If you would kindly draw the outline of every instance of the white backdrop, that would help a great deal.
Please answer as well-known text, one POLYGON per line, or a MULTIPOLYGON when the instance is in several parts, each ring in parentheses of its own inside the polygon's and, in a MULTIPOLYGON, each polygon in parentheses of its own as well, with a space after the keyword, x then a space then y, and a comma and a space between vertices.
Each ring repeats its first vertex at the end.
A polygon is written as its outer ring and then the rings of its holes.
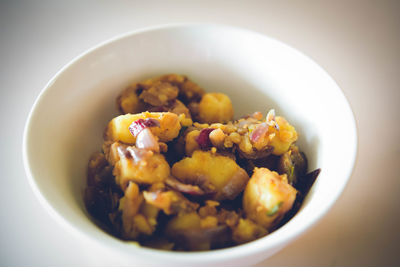
POLYGON ((356 117, 359 137, 358 160, 352 177, 340 199, 330 212, 311 230, 287 247, 258 266, 396 266, 400 260, 398 251, 400 216, 400 177, 399 173, 400 157, 400 1, 303 1, 0 1, 0 116, 2 128, 0 132, 0 168, 1 172, 0 201, 1 220, 0 225, 0 266, 105 266, 98 259, 96 252, 81 245, 52 220, 36 199, 27 182, 22 164, 22 133, 26 118, 35 99, 50 78, 67 62, 92 46, 122 33, 150 26, 176 22, 203 22, 227 24, 251 29, 278 39, 296 48, 311 57, 325 69, 337 82, 350 102, 356 117))

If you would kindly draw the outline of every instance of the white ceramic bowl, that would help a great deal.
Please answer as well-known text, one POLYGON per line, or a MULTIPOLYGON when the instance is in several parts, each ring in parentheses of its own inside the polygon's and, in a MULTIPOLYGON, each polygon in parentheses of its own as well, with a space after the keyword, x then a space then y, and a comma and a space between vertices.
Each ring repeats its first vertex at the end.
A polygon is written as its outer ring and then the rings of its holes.
POLYGON ((250 31, 231 27, 214 25, 174 25, 133 32, 104 43, 79 56, 57 73, 43 90, 34 105, 26 124, 23 146, 24 163, 30 184, 43 205, 54 218, 91 247, 96 257, 103 257, 113 265, 131 266, 135 263, 174 266, 218 266, 222 263, 232 265, 249 265, 265 259, 302 234, 320 219, 331 207, 342 191, 351 174, 356 155, 357 139, 354 117, 348 103, 339 87, 325 71, 310 59, 294 49, 278 41, 250 31), (122 89, 132 82, 167 73, 185 74, 207 90, 227 93, 232 98, 237 116, 256 111, 266 111, 273 108, 295 126, 300 135, 298 143, 308 156, 310 169, 321 168, 321 173, 297 215, 282 227, 268 236, 247 244, 226 249, 204 252, 169 252, 139 247, 119 240, 105 233, 92 222, 85 209, 82 196, 86 181, 86 164, 91 153, 100 149, 102 142, 102 134, 107 122, 117 114, 115 99, 122 89))

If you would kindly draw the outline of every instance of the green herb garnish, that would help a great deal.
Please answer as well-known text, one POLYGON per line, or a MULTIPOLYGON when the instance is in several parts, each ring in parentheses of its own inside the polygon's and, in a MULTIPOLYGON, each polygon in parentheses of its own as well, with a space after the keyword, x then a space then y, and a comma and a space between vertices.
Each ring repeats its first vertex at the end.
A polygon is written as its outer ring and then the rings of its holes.
POLYGON ((280 202, 274 206, 271 210, 267 212, 267 216, 271 216, 270 217, 275 215, 278 211, 280 207, 283 203, 284 202, 280 202))

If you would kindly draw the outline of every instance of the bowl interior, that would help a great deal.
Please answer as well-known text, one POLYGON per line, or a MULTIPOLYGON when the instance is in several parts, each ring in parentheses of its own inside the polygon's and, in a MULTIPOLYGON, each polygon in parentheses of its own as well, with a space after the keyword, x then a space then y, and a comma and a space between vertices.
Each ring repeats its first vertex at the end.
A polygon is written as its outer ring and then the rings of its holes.
MULTIPOLYGON (((347 101, 334 81, 315 63, 297 51, 275 40, 244 30, 221 26, 188 25, 158 28, 127 35, 95 48, 86 53, 61 70, 46 87, 33 107, 25 132, 25 162, 32 186, 43 202, 59 220, 72 229, 105 243, 110 242, 128 250, 123 243, 106 234, 93 223, 85 210, 82 195, 86 182, 86 169, 88 158, 93 152, 101 149, 103 131, 108 121, 117 115, 115 99, 122 89, 132 82, 167 73, 185 74, 208 91, 224 92, 230 96, 234 105, 236 117, 261 110, 264 114, 271 108, 275 108, 277 114, 285 116, 300 134, 298 143, 309 159, 309 169, 321 168, 322 172, 307 197, 300 212, 287 224, 272 234, 258 241, 243 246, 239 255, 275 248, 296 237, 325 213, 339 195, 351 173, 356 151, 356 135, 354 119, 347 101)), ((214 253, 215 260, 221 252, 225 256, 233 248, 214 253)))

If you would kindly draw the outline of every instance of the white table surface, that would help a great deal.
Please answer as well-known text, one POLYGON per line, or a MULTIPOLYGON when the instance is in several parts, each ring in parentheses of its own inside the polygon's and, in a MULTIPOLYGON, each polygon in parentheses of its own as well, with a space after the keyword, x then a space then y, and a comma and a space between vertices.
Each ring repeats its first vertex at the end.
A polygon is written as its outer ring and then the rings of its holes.
POLYGON ((87 49, 118 34, 149 26, 175 22, 206 22, 227 24, 248 28, 276 38, 300 50, 318 62, 337 82, 348 99, 356 117, 359 137, 358 159, 352 176, 345 191, 330 212, 312 229, 278 253, 257 266, 399 266, 400 256, 399 242, 400 238, 400 159, 400 1, 191 1, 0 1, 0 93, 1 108, 0 168, 1 172, 0 199, 1 218, 0 223, 0 266, 101 266, 95 251, 85 248, 54 221, 40 205, 29 186, 23 169, 21 153, 23 128, 29 111, 36 97, 47 82, 62 66, 87 49))

